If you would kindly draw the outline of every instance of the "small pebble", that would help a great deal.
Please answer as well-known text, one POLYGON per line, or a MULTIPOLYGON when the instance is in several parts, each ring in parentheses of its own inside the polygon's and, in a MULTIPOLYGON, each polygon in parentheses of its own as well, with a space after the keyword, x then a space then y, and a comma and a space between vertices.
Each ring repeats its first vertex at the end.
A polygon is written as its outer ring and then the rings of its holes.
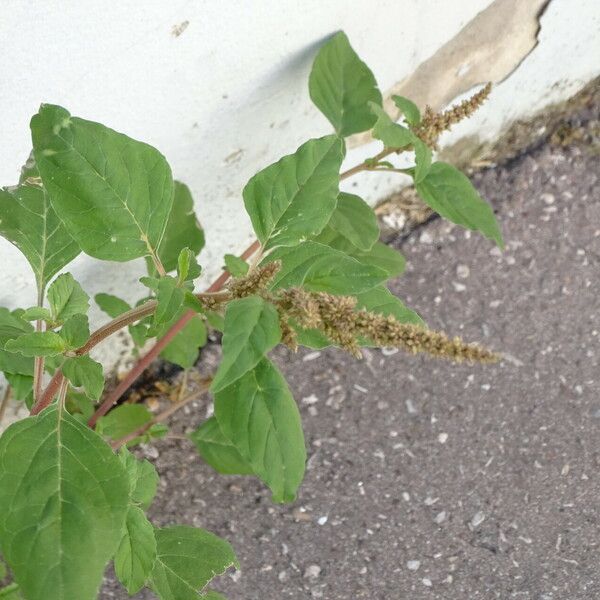
POLYGON ((421 564, 419 560, 408 560, 406 564, 407 568, 411 571, 417 571, 420 567, 421 564))
POLYGON ((468 278, 470 274, 470 270, 468 266, 463 264, 459 264, 456 269, 456 274, 458 278, 464 279, 468 278))
POLYGON ((482 511, 478 511, 472 518, 470 523, 471 527, 475 528, 482 524, 485 520, 486 516, 482 511))
POLYGON ((304 578, 309 579, 316 579, 320 576, 321 572, 321 567, 318 565, 313 564, 307 567, 304 572, 304 578))
POLYGON ((448 433, 443 432, 438 435, 438 440, 440 444, 445 444, 448 439, 448 433))
POLYGON ((326 524, 328 520, 328 517, 326 516, 321 516, 317 521, 318 524, 321 525, 321 526, 326 524))
POLYGON ((432 584, 431 580, 427 578, 423 578, 422 581, 423 585, 424 585, 427 587, 431 587, 432 585, 432 584))

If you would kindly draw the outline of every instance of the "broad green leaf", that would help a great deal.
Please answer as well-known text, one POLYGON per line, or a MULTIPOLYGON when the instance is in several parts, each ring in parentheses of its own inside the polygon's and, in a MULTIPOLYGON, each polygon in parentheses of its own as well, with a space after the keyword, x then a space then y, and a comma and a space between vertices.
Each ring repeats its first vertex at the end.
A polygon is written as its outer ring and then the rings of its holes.
POLYGON ((421 120, 421 117, 419 109, 414 102, 407 98, 397 95, 391 96, 395 104, 402 113, 409 124, 415 126, 419 124, 421 120))
POLYGON ((16 374, 5 372, 4 375, 11 387, 11 398, 19 402, 25 402, 29 408, 33 397, 33 377, 28 375, 16 374))
POLYGON ((313 139, 300 146, 295 153, 284 157, 277 162, 264 169, 250 179, 243 192, 245 206, 257 236, 266 249, 279 245, 288 246, 297 244, 301 239, 317 234, 327 223, 335 207, 339 189, 339 171, 344 155, 344 141, 333 134, 319 139, 313 139))
POLYGON ((94 413, 95 407, 94 403, 88 395, 84 393, 76 391, 72 387, 67 391, 66 404, 67 409, 70 413, 81 417, 82 422, 86 423, 94 413))
MULTIPOLYGON (((205 345, 207 341, 207 330, 202 318, 196 316, 189 321, 185 326, 162 351, 160 355, 163 359, 178 365, 185 369, 190 368, 196 363, 199 353, 199 348, 205 345)), ((171 323, 159 333, 159 337, 165 334, 171 323)), ((173 320, 176 321, 178 317, 173 320)))
POLYGON ((466 228, 482 232, 484 236, 496 242, 499 247, 503 248, 503 239, 493 211, 489 204, 482 199, 468 178, 462 173, 450 164, 442 162, 436 162, 431 167, 425 178, 415 186, 420 197, 435 211, 443 217, 466 228))
POLYGON ((159 478, 155 468, 147 459, 139 460, 123 446, 119 452, 119 457, 128 474, 131 490, 131 501, 140 506, 143 510, 147 510, 150 506, 156 494, 159 478))
POLYGON ((36 162, 53 207, 73 237, 87 254, 103 260, 125 261, 157 253, 173 203, 173 182, 170 168, 165 158, 154 148, 100 124, 71 116, 69 112, 60 106, 44 104, 30 122, 36 162))
POLYGON ((77 349, 86 343, 90 335, 89 323, 87 315, 81 314, 75 314, 67 319, 60 331, 60 335, 65 341, 69 349, 77 349))
POLYGON ((52 321, 52 314, 48 308, 42 307, 37 306, 35 307, 31 307, 25 310, 21 316, 24 319, 28 321, 35 321, 39 320, 48 321, 52 321))
POLYGON ((184 290, 178 286, 177 280, 171 277, 167 276, 161 278, 158 283, 157 294, 157 306, 154 315, 153 324, 156 326, 171 320, 178 313, 182 306, 184 298, 184 290))
POLYGON ((0 370, 6 374, 32 376, 34 362, 31 357, 26 357, 21 354, 10 352, 5 350, 5 344, 10 340, 18 337, 24 333, 29 333, 33 331, 33 326, 22 318, 18 311, 12 312, 5 308, 0 308, 0 370))
POLYGON ((413 144, 415 155, 415 166, 413 178, 414 178, 415 184, 420 183, 425 178, 431 167, 432 161, 432 153, 430 148, 419 138, 416 135, 413 144))
POLYGON ((28 357, 41 356, 56 356, 65 352, 68 348, 66 341, 58 334, 49 331, 47 332, 39 332, 27 333, 6 342, 5 349, 11 352, 18 352, 24 356, 28 357))
POLYGON ((214 469, 221 474, 232 475, 236 474, 245 475, 255 474, 252 468, 242 457, 237 449, 222 432, 218 423, 215 417, 211 417, 198 428, 188 436, 195 445, 199 453, 205 461, 214 469))
POLYGON ((179 254, 182 248, 187 247, 196 255, 201 251, 205 244, 204 232, 194 213, 194 202, 189 188, 179 181, 175 181, 173 204, 168 219, 164 234, 158 250, 158 256, 164 267, 168 272, 173 271, 177 268, 179 254))
POLYGON ((336 207, 327 225, 347 239, 355 246, 361 250, 368 251, 375 243, 379 238, 379 228, 376 215, 366 202, 356 195, 345 193, 340 193, 336 207))
POLYGON ((210 388, 214 393, 227 386, 256 366, 263 356, 278 344, 281 338, 278 314, 275 307, 258 296, 253 296, 231 301, 227 306, 225 317, 225 327, 222 342, 223 358, 210 388))
POLYGON ((89 308, 89 297, 78 282, 76 281, 70 273, 65 273, 56 278, 49 287, 47 295, 54 321, 61 323, 65 321, 70 317, 76 314, 86 314, 89 308))
POLYGON ((275 366, 268 359, 264 359, 230 386, 215 393, 215 415, 222 432, 235 446, 244 460, 248 463, 256 475, 271 488, 274 502, 290 502, 295 499, 297 490, 304 476, 306 453, 299 411, 285 380, 275 366))
POLYGON ((51 205, 32 157, 23 169, 23 175, 20 182, 16 187, 0 189, 0 234, 17 247, 25 256, 33 270, 39 295, 42 296, 49 280, 59 271, 68 264, 80 253, 80 249, 56 214, 51 205))
POLYGON ((157 545, 152 524, 148 520, 142 510, 135 506, 131 506, 127 514, 124 533, 114 559, 115 573, 130 595, 136 594, 143 588, 151 573, 157 556, 157 545))
POLYGON ((377 242, 367 251, 361 251, 346 238, 328 226, 313 240, 351 256, 360 262, 366 265, 372 265, 387 272, 389 278, 395 277, 399 275, 404 271, 405 265, 405 260, 402 254, 393 248, 381 242, 377 242))
POLYGON ((423 321, 419 315, 405 306, 402 301, 391 293, 387 288, 382 285, 372 289, 364 293, 357 295, 357 309, 365 309, 388 316, 393 316, 397 321, 421 326, 425 325, 423 321))
POLYGON ((189 248, 185 247, 181 251, 178 258, 178 263, 177 270, 179 283, 181 284, 186 281, 195 279, 201 274, 201 268, 196 261, 195 254, 189 248))
POLYGON ((30 417, 10 426, 0 438, 0 537, 2 552, 27 600, 95 600, 107 562, 112 558, 120 541, 129 503, 129 486, 126 474, 118 458, 99 436, 71 415, 52 406, 36 417, 30 417))
POLYGON ((99 400, 104 388, 104 378, 102 365, 92 359, 88 355, 84 355, 71 358, 67 358, 63 364, 62 371, 65 376, 73 386, 82 388, 88 396, 94 400, 99 400))
POLYGON ((370 129, 376 120, 369 108, 369 101, 381 105, 382 97, 373 74, 352 48, 345 33, 339 31, 321 47, 314 61, 309 80, 309 90, 311 99, 332 124, 339 135, 343 137, 370 129))
POLYGON ((241 258, 232 254, 225 254, 224 258, 225 266, 228 272, 234 277, 243 277, 248 273, 249 267, 248 263, 241 258))
POLYGON ((371 103, 370 107, 377 119, 373 128, 373 136, 383 142, 386 148, 403 148, 412 144, 416 136, 407 128, 393 121, 381 106, 371 103))
POLYGON ((94 298, 99 308, 109 316, 115 318, 131 309, 129 304, 116 296, 105 293, 99 293, 94 298))
POLYGON ((121 404, 107 414, 98 420, 97 429, 98 433, 113 440, 117 440, 135 431, 150 422, 153 417, 152 413, 143 405, 139 404, 121 404))
POLYGON ((341 295, 360 293, 374 287, 388 278, 388 274, 383 270, 377 267, 361 263, 356 259, 330 247, 313 241, 307 241, 294 248, 280 248, 275 250, 266 258, 265 262, 280 260, 282 264, 280 271, 276 274, 271 284, 272 289, 278 289, 301 286, 311 291, 321 291, 341 295))
POLYGON ((216 576, 222 574, 231 567, 238 567, 238 563, 232 548, 228 542, 207 531, 186 526, 174 526, 155 530, 157 545, 157 557, 149 585, 161 600, 198 600, 199 594, 212 580, 216 576))

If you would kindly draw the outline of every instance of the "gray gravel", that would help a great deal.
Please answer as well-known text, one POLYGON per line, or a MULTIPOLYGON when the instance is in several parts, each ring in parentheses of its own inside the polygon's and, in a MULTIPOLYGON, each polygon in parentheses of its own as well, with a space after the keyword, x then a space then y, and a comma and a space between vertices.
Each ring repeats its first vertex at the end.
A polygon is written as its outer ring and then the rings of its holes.
MULTIPOLYGON (((475 184, 497 208, 508 245, 502 254, 483 238, 438 220, 413 233, 402 245, 409 268, 391 287, 433 327, 483 342, 507 355, 496 367, 457 366, 425 358, 371 349, 360 363, 337 351, 292 354, 279 350, 275 356, 290 381, 303 413, 309 459, 307 475, 296 504, 276 507, 262 485, 250 478, 216 476, 184 439, 159 442, 153 459, 162 477, 162 487, 151 513, 157 524, 180 522, 205 527, 229 539, 237 550, 243 570, 223 577, 217 586, 232 600, 321 599, 329 600, 514 599, 525 600, 590 600, 600 597, 600 384, 599 379, 600 283, 600 192, 597 155, 588 147, 545 146, 504 166, 478 173, 475 184)), ((180 431, 206 416, 206 402, 177 418, 180 431)), ((109 582, 101 598, 127 598, 109 582)))

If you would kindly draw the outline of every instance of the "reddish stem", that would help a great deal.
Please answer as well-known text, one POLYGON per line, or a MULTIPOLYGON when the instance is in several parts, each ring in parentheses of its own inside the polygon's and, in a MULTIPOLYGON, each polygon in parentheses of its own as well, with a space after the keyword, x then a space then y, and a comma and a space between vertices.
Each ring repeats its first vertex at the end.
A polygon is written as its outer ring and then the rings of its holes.
POLYGON ((30 415, 34 415, 38 414, 48 406, 50 405, 61 386, 64 378, 60 369, 57 369, 38 402, 32 407, 30 415))

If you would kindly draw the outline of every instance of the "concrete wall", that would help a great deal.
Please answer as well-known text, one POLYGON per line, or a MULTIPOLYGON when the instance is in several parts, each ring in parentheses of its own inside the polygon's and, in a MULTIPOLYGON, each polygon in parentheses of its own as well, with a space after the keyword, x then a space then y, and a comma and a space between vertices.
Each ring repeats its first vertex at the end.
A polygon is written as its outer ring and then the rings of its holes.
MULTIPOLYGON (((0 185, 15 184, 19 168, 30 151, 28 121, 41 102, 61 103, 75 115, 99 121, 158 147, 171 163, 175 176, 191 186, 209 245, 201 256, 207 280, 219 271, 222 253, 242 250, 251 238, 250 226, 241 202, 241 189, 251 175, 308 139, 328 133, 328 124, 311 104, 307 90, 308 73, 316 50, 329 34, 344 28, 356 50, 372 68, 383 91, 401 92, 439 108, 488 79, 497 82, 491 99, 478 116, 445 138, 449 144, 468 134, 491 140, 514 120, 532 114, 575 93, 600 71, 600 8, 597 0, 428 0, 235 0, 223 1, 195 0, 98 1, 50 0, 33 4, 25 0, 4 0, 1 8, 0 105, 2 117, 2 141, 0 147, 0 185)), ((136 281, 143 269, 141 261, 131 264, 102 263, 80 256, 70 268, 91 295, 106 290, 133 300, 144 290, 136 281)), ((34 303, 34 286, 25 262, 11 245, 0 238, 0 305, 12 307, 34 303)), ((402 184, 398 178, 379 175, 362 176, 354 188, 373 203, 402 184)), ((351 140, 348 165, 374 152, 377 146, 364 136, 351 140)), ((101 355, 110 364, 116 355, 116 338, 101 355)), ((95 325, 103 320, 96 311, 92 315, 95 325)))

